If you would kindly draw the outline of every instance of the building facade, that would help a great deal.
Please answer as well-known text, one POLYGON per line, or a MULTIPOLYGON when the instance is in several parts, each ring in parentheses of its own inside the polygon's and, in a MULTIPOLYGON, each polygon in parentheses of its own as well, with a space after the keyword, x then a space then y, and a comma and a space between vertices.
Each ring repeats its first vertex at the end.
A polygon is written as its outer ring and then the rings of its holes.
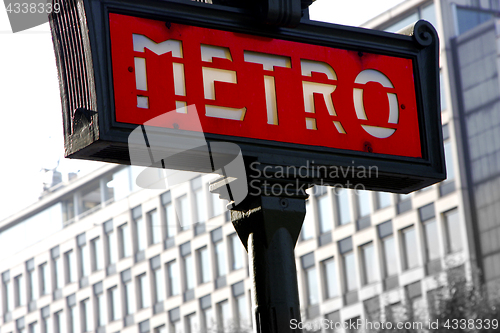
MULTIPOLYGON (((303 321, 311 332, 330 332, 335 330, 317 324, 324 318, 331 322, 347 323, 362 319, 377 321, 401 318, 408 305, 418 312, 432 302, 434 293, 453 275, 482 279, 492 288, 500 279, 500 192, 497 185, 500 168, 500 111, 500 90, 498 84, 498 1, 446 0, 408 0, 368 22, 366 27, 395 32, 419 19, 426 19, 436 27, 440 35, 441 61, 441 106, 448 179, 441 183, 407 195, 317 187, 310 190, 305 221, 295 252, 303 321)), ((248 332, 251 327, 251 284, 246 254, 231 224, 223 201, 208 191, 209 175, 194 178, 169 190, 140 189, 134 182, 142 168, 108 165, 90 174, 49 188, 38 203, 11 217, 0 222, 0 333, 29 332, 166 332, 170 333, 223 332, 248 332)), ((348 333, 355 329, 339 329, 348 333)))

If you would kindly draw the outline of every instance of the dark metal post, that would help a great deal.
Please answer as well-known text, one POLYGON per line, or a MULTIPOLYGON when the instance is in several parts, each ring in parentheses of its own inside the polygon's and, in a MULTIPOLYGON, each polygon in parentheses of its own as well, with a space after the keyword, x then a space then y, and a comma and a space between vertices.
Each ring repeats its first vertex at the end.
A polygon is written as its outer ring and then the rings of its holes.
POLYGON ((291 193, 290 188, 286 191, 281 187, 280 195, 273 195, 269 188, 262 188, 262 195, 250 197, 243 203, 231 210, 231 220, 248 253, 252 280, 252 297, 255 329, 255 333, 273 333, 297 332, 301 330, 291 328, 291 320, 295 319, 298 323, 301 319, 294 250, 306 213, 305 204, 306 194, 297 192, 291 193))

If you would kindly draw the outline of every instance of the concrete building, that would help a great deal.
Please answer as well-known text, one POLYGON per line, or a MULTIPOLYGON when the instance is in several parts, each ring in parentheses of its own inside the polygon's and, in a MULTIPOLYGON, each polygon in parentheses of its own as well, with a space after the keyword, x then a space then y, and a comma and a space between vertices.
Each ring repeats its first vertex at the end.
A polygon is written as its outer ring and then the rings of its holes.
MULTIPOLYGON (((29 332, 184 332, 246 331, 251 324, 250 282, 246 254, 224 209, 224 203, 208 191, 209 175, 195 178, 168 191, 139 189, 134 182, 141 168, 109 165, 91 174, 49 187, 39 202, 0 223, 0 333, 29 332), (176 223, 175 206, 180 224, 176 223)), ((365 319, 376 321, 400 317, 407 304, 416 310, 427 308, 435 293, 451 275, 478 276, 492 288, 500 279, 500 136, 500 88, 498 84, 498 1, 408 0, 367 23, 366 27, 392 31, 398 31, 421 17, 436 25, 441 40, 441 101, 448 179, 441 183, 408 195, 373 192, 336 191, 332 188, 316 187, 307 202, 307 216, 295 252, 303 320, 310 323, 310 331, 321 332, 333 331, 317 325, 322 318, 341 323, 365 319)))

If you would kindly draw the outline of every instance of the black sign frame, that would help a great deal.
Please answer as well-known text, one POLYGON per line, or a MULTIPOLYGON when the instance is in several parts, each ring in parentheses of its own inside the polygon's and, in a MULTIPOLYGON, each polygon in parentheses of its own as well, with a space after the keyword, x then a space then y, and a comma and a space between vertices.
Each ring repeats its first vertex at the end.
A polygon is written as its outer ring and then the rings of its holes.
MULTIPOLYGON (((108 13, 115 13, 268 37, 351 50, 413 59, 413 63, 422 152, 422 158, 413 158, 261 140, 212 134, 204 134, 208 142, 226 141, 238 144, 247 163, 258 161, 261 169, 266 165, 268 174, 284 166, 309 167, 301 182, 312 184, 344 184, 350 177, 332 179, 313 171, 319 167, 353 167, 362 168, 377 167, 377 179, 355 180, 364 185, 366 189, 405 193, 420 189, 445 179, 446 175, 441 124, 438 53, 439 43, 437 32, 428 22, 420 21, 408 29, 407 35, 311 21, 304 17, 297 28, 277 27, 256 23, 252 13, 245 9, 180 0, 149 1, 113 0, 75 0, 61 3, 61 13, 52 13, 50 19, 59 76, 62 103, 66 157, 126 164, 130 164, 127 140, 130 133, 137 125, 119 123, 114 120, 114 101, 108 13)), ((155 135, 168 137, 179 135, 174 129, 157 129, 155 135)), ((186 165, 178 168, 191 169, 186 165)))

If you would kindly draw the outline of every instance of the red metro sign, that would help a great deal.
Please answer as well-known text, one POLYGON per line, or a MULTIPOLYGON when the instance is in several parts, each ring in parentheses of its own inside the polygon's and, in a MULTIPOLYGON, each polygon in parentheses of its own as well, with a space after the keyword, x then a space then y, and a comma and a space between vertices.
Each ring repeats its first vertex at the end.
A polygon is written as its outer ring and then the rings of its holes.
POLYGON ((169 123, 148 124, 164 128, 195 130, 193 117, 199 118, 204 132, 215 134, 312 146, 416 158, 422 157, 421 138, 412 59, 408 58, 348 50, 219 30, 109 13, 109 29, 116 122, 140 125, 168 111, 177 110, 169 123), (195 104, 198 114, 191 114, 185 106, 195 104))
POLYGON ((399 34, 312 21, 304 17, 294 28, 270 26, 256 20, 252 9, 183 0, 142 1, 126 0, 84 0, 75 5, 65 1, 59 14, 52 14, 50 20, 60 84, 66 157, 201 172, 212 172, 241 154, 247 175, 258 178, 260 169, 284 182, 299 182, 308 185, 361 183, 366 189, 407 193, 441 181, 446 177, 442 139, 439 85, 439 42, 437 33, 430 23, 420 20, 399 34), (376 175, 360 179, 357 173, 334 173, 340 168, 360 171, 377 169, 376 175), (251 165, 259 165, 259 170, 250 169, 251 165))

